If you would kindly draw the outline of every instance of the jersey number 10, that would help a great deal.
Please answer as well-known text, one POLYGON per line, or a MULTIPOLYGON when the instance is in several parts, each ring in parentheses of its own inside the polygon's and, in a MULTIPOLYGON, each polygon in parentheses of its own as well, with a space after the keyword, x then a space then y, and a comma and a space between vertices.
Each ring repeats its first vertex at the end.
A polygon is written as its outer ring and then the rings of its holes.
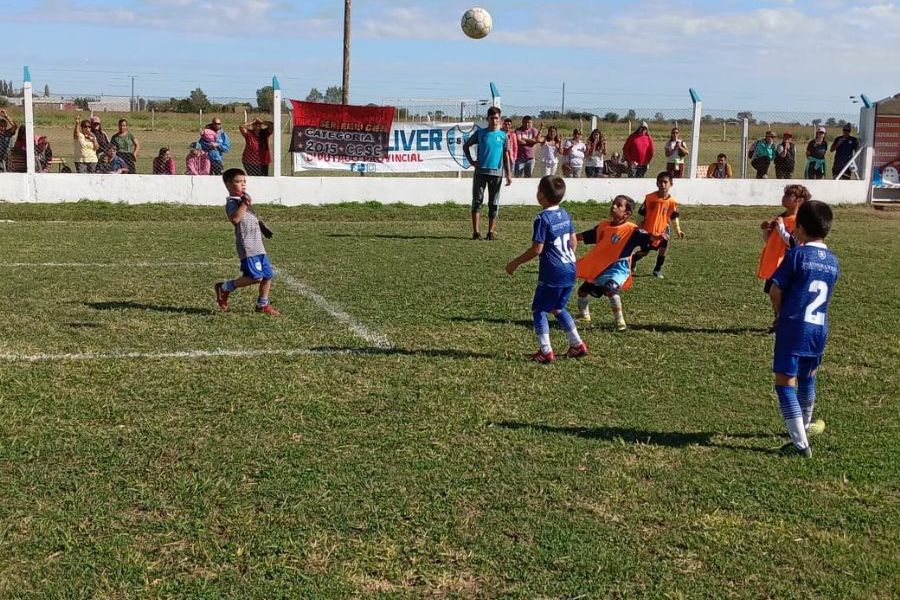
POLYGON ((570 233, 565 233, 554 240, 554 245, 561 256, 561 261, 564 263, 572 263, 576 261, 576 258, 570 246, 570 233))

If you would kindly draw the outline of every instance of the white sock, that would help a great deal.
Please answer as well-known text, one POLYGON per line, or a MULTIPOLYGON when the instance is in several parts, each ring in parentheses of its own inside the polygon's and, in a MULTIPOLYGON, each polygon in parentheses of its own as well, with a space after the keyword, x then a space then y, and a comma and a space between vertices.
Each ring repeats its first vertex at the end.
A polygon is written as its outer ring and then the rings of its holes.
POLYGON ((537 335, 538 342, 542 353, 546 354, 552 351, 552 347, 550 344, 550 336, 549 331, 548 333, 542 334, 537 335))
POLYGON ((801 450, 809 447, 806 431, 802 417, 797 417, 795 418, 790 418, 785 420, 790 437, 795 446, 801 450))
POLYGON ((578 346, 582 344, 582 340, 576 328, 570 331, 566 331, 565 333, 570 347, 578 346))
POLYGON ((577 297, 577 303, 578 309, 581 316, 585 316, 589 315, 589 296, 582 297, 577 297))
POLYGON ((621 296, 617 294, 609 297, 609 302, 612 309, 613 314, 616 321, 623 319, 622 303, 621 296))

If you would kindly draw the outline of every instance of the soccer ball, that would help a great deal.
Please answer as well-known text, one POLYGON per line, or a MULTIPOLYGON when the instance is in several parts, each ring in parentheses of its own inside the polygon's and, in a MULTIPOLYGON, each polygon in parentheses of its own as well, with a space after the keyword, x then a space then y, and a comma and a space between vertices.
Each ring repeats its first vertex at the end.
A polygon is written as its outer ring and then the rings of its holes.
POLYGON ((469 37, 475 39, 480 39, 486 37, 490 32, 492 28, 492 17, 485 9, 478 7, 474 7, 467 10, 464 14, 461 20, 461 27, 464 33, 469 37))

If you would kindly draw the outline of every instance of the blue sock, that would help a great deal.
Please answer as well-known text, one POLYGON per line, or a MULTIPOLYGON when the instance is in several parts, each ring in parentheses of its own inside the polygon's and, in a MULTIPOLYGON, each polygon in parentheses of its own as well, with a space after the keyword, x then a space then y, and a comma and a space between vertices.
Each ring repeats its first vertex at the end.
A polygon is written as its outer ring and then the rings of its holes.
POLYGON ((806 378, 799 378, 798 383, 797 394, 798 400, 802 413, 804 424, 807 428, 812 420, 813 413, 816 396, 816 378, 814 375, 806 378))
POLYGON ((797 448, 804 449, 809 446, 803 421, 801 408, 797 396, 797 389, 792 386, 775 385, 775 390, 779 398, 780 408, 792 441, 797 448))
POLYGON ((265 307, 269 302, 267 297, 262 296, 258 296, 257 303, 255 304, 259 307, 265 307))
POLYGON ((546 313, 539 311, 535 311, 533 314, 533 320, 535 333, 537 337, 541 352, 546 354, 552 350, 549 339, 549 323, 546 313))
POLYGON ((236 289, 235 280, 228 280, 223 283, 222 288, 224 291, 228 292, 232 292, 236 289))
POLYGON ((558 322, 565 333, 570 346, 576 346, 581 345, 582 341, 577 331, 576 325, 574 320, 570 313, 567 310, 563 309, 555 316, 558 322))

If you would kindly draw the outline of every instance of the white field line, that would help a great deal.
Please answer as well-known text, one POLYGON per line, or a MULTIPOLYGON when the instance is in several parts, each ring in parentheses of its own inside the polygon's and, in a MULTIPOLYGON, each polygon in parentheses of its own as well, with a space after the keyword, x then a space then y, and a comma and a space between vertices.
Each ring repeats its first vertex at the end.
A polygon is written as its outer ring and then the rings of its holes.
POLYGON ((68 262, 22 262, 0 263, 0 268, 29 268, 52 267, 75 268, 108 268, 112 267, 127 268, 168 267, 182 267, 221 266, 229 264, 218 260, 217 262, 140 262, 106 263, 68 262))
POLYGON ((363 325, 346 312, 342 308, 316 292, 303 283, 279 269, 277 280, 284 283, 288 287, 299 294, 307 298, 323 309, 336 320, 347 326, 353 334, 376 347, 382 349, 392 348, 392 344, 386 336, 363 325))
POLYGON ((315 356, 365 354, 373 354, 363 349, 326 348, 320 349, 294 348, 286 349, 232 350, 227 349, 172 351, 168 352, 148 352, 122 351, 50 354, 52 353, 27 354, 13 353, 0 353, 0 361, 15 362, 82 361, 124 359, 196 359, 226 357, 247 358, 266 356, 315 356))

